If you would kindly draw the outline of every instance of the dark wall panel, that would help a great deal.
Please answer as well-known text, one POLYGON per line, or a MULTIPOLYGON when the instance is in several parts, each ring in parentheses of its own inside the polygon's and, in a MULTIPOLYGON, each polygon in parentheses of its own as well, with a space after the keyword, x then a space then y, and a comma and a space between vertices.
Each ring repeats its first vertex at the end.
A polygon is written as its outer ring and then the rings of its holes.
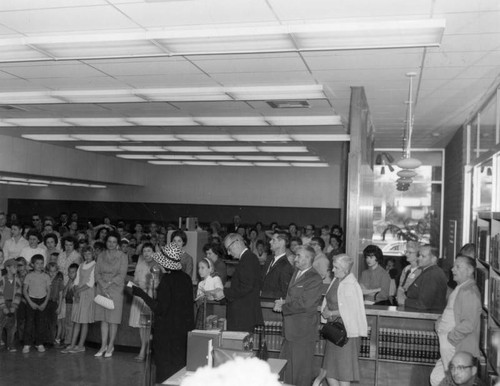
POLYGON ((252 224, 259 220, 266 225, 274 221, 282 225, 294 222, 301 226, 311 222, 317 226, 340 224, 340 208, 304 208, 245 206, 219 205, 186 204, 148 203, 77 201, 59 200, 8 199, 8 213, 16 213, 22 221, 30 222, 30 217, 34 212, 42 215, 58 216, 63 211, 70 213, 74 211, 78 213, 81 220, 92 220, 94 224, 101 223, 105 216, 110 217, 113 222, 120 220, 129 221, 133 220, 171 222, 177 225, 179 217, 198 217, 200 223, 208 223, 214 220, 224 223, 230 223, 234 215, 241 215, 243 224, 252 224))

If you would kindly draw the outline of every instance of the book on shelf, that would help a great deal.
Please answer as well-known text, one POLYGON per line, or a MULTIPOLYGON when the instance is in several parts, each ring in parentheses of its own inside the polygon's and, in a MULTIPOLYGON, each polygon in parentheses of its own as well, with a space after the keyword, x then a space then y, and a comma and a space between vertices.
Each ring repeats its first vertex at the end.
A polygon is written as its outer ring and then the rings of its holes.
POLYGON ((478 258, 483 261, 487 263, 491 262, 490 261, 489 257, 490 253, 490 239, 489 230, 486 228, 479 227, 481 228, 478 228, 477 238, 477 242, 478 258))
POLYGON ((493 272, 489 279, 490 283, 490 299, 489 310, 490 314, 497 323, 500 324, 500 277, 493 272))
POLYGON ((496 235, 491 238, 490 247, 490 263, 496 270, 500 270, 500 233, 497 233, 496 235))
POLYGON ((488 308, 489 304, 489 289, 488 285, 489 281, 489 270, 480 264, 476 268, 476 282, 481 295, 482 303, 485 308, 488 308))

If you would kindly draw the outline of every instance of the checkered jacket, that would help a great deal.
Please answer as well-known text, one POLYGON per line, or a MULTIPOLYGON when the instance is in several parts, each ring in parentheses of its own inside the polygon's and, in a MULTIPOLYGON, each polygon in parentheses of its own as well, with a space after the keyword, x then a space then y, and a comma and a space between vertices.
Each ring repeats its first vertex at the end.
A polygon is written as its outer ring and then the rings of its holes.
POLYGON ((3 312, 3 310, 6 306, 6 301, 12 301, 12 305, 16 310, 21 302, 22 294, 22 285, 20 280, 16 275, 14 278, 14 295, 13 299, 5 299, 4 294, 5 285, 7 281, 7 275, 0 278, 0 312, 3 312))

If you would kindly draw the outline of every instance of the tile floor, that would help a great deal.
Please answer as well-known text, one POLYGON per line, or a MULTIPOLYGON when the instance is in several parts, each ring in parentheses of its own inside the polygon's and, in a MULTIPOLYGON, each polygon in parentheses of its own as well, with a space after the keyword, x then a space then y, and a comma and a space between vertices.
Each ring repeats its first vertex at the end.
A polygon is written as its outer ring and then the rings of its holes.
POLYGON ((61 354, 60 349, 48 348, 45 353, 40 353, 33 347, 29 354, 22 354, 20 347, 16 353, 8 353, 3 346, 0 350, 0 386, 87 386, 100 385, 111 386, 115 385, 126 386, 144 386, 145 374, 145 364, 136 362, 132 359, 138 354, 131 352, 115 351, 112 358, 94 358, 97 348, 87 348, 86 352, 75 354, 61 354))

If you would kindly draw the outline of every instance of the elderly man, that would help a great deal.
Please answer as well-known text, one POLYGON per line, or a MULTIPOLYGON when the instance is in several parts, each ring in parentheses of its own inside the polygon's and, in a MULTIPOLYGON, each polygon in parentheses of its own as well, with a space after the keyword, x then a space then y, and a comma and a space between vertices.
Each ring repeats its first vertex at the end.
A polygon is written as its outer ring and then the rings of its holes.
POLYGON ((439 384, 445 376, 445 372, 455 352, 465 351, 476 357, 480 356, 479 346, 480 324, 480 317, 482 308, 480 292, 475 282, 475 274, 476 262, 473 258, 463 255, 458 255, 455 260, 454 265, 452 269, 453 277, 457 284, 457 286, 449 296, 445 310, 436 323, 436 331, 439 337, 441 358, 437 362, 431 374, 431 385, 435 386, 439 384))
POLYGON ((321 277, 312 266, 315 254, 314 250, 308 246, 302 246, 297 249, 295 260, 296 271, 292 277, 285 300, 276 300, 274 310, 283 314, 284 340, 279 357, 287 360, 284 377, 286 383, 298 386, 310 386, 313 378, 312 370, 315 342, 318 335, 318 326, 319 318, 318 307, 321 303, 321 297, 323 285, 321 277))
POLYGON ((477 376, 479 362, 477 358, 467 352, 457 352, 453 357, 449 366, 449 370, 444 378, 438 386, 483 386, 484 384, 477 376))
POLYGON ((446 306, 447 279, 441 268, 437 266, 437 255, 434 249, 429 245, 425 245, 420 247, 418 258, 418 264, 422 272, 410 286, 407 291, 404 306, 410 308, 421 310, 442 312, 446 306))
POLYGON ((216 293, 216 298, 221 298, 223 294, 227 301, 227 326, 229 331, 244 331, 253 332, 255 326, 263 323, 262 311, 260 304, 260 265, 257 257, 247 248, 241 235, 234 233, 230 233, 224 240, 224 245, 228 253, 235 258, 239 260, 238 264, 231 279, 231 286, 223 290, 219 289, 216 293))
POLYGON ((287 293, 288 288, 294 269, 287 258, 286 251, 289 241, 288 233, 281 231, 276 231, 273 235, 270 241, 270 247, 275 256, 268 257, 268 258, 263 268, 262 273, 261 296, 274 299, 285 298, 287 293))

